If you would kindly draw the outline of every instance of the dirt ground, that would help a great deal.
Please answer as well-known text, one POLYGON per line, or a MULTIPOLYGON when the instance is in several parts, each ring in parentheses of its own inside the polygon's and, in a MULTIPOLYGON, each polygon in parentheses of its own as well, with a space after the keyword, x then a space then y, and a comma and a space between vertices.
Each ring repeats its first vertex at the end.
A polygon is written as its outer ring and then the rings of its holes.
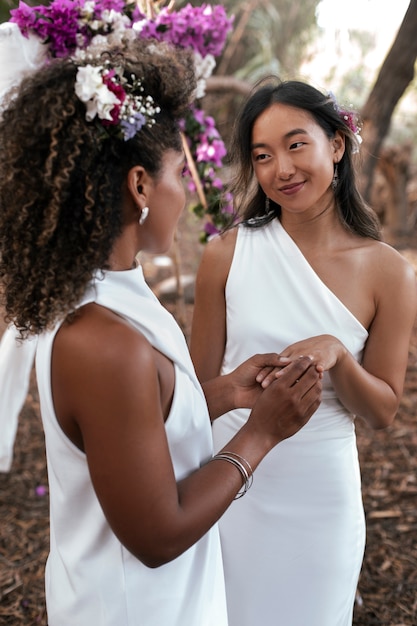
MULTIPOLYGON (((362 471, 364 504, 367 518, 367 546, 355 604, 354 626, 417 626, 417 620, 417 319, 410 349, 404 395, 394 425, 383 431, 372 431, 361 422, 357 423, 358 445, 362 471)), ((21 414, 12 469, 9 474, 0 474, 0 625, 25 626, 46 625, 44 601, 44 567, 48 549, 48 494, 43 433, 40 422, 38 397, 33 374, 30 391, 21 414)), ((187 272, 194 272, 198 261, 195 239, 183 234, 180 243, 183 252, 181 267, 187 272)), ((166 304, 179 317, 187 336, 192 310, 192 303, 181 306, 166 304)), ((415 249, 400 250, 414 265, 417 273, 417 243, 415 249)), ((146 260, 145 265, 151 284, 162 270, 156 271, 150 260, 146 260)))

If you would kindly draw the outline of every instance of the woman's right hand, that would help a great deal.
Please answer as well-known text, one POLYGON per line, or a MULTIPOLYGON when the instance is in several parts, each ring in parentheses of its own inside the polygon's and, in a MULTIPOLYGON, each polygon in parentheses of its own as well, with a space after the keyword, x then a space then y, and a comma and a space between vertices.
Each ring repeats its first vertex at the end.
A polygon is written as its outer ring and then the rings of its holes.
POLYGON ((248 421, 247 426, 269 439, 269 444, 272 448, 281 441, 293 435, 305 425, 321 403, 321 376, 310 357, 300 357, 285 367, 280 374, 261 394, 253 408, 248 421))

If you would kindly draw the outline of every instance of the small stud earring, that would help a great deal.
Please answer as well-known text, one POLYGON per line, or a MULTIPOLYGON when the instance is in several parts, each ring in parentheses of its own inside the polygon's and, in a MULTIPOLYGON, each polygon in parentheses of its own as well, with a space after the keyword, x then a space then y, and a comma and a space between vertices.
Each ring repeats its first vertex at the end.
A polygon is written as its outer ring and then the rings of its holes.
POLYGON ((149 209, 146 205, 142 210, 139 220, 139 225, 141 225, 142 226, 145 222, 148 216, 149 212, 149 209))

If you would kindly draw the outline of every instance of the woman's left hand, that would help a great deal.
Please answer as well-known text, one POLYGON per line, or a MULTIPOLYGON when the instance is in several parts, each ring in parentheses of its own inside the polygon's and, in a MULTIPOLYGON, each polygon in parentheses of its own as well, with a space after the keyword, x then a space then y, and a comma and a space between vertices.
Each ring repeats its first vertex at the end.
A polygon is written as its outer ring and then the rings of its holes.
POLYGON ((347 352, 345 346, 334 336, 325 334, 302 340, 291 345, 281 352, 281 358, 282 362, 286 361, 288 363, 302 356, 309 356, 312 360, 318 370, 322 372, 330 370, 332 368, 343 359, 347 352))

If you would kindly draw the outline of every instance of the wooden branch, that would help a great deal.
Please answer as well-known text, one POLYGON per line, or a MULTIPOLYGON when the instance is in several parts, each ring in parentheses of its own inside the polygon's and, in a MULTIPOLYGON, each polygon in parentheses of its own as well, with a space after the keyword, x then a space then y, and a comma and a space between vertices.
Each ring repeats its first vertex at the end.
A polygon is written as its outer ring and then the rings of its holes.
POLYGON ((208 78, 206 84, 206 93, 225 92, 231 92, 240 94, 246 96, 251 92, 252 84, 246 81, 238 79, 232 76, 220 76, 216 75, 208 78))
POLYGON ((187 163, 193 180, 201 203, 205 210, 207 210, 207 201, 205 195, 197 169, 192 155, 185 136, 182 132, 181 134, 183 146, 187 163))

